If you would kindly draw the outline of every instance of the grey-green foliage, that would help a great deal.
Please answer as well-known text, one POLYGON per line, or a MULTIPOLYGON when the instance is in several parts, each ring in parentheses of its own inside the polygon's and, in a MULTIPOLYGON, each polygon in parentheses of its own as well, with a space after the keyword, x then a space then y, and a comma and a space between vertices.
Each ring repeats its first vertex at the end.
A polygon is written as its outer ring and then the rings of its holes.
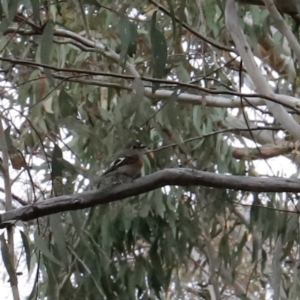
MULTIPOLYGON (((22 179, 24 193, 20 196, 31 202, 57 195, 79 192, 87 188, 89 179, 94 179, 99 171, 107 167, 114 155, 132 138, 137 138, 153 149, 173 143, 178 144, 145 157, 144 175, 169 167, 188 167, 214 172, 249 176, 249 164, 243 160, 234 158, 236 154, 232 142, 238 140, 246 147, 246 143, 240 132, 216 133, 224 128, 226 117, 233 112, 226 108, 206 106, 205 97, 202 104, 179 101, 182 93, 201 96, 208 95, 196 88, 203 87, 213 90, 231 91, 237 89, 236 80, 243 73, 238 62, 225 51, 212 46, 181 25, 187 24, 207 38, 230 47, 230 34, 225 30, 223 1, 170 0, 161 2, 170 12, 170 16, 161 13, 155 6, 144 0, 119 2, 88 0, 51 1, 19 0, 19 13, 24 15, 24 19, 14 19, 16 12, 14 1, 1 1, 1 57, 13 60, 1 62, 4 72, 1 77, 12 89, 14 95, 7 93, 5 102, 0 104, 1 113, 7 126, 11 126, 10 137, 14 146, 24 155, 32 174, 38 173, 35 189, 31 189, 33 182, 22 179), (139 78, 137 74, 144 77, 195 83, 195 88, 147 81, 139 78), (169 90, 173 94, 167 99, 144 96, 144 87, 153 90, 169 90), (49 65, 58 69, 28 65, 24 61, 49 65), (86 44, 80 37, 86 38, 85 30, 90 34, 92 44, 86 44), (82 10, 86 15, 88 29, 83 21, 82 10), (128 64, 134 67, 137 73, 133 73, 128 64)), ((263 298, 266 287, 273 286, 276 298, 280 287, 284 295, 298 295, 299 285, 295 277, 298 239, 298 216, 289 214, 293 202, 284 195, 260 195, 208 188, 187 187, 168 187, 125 200, 89 209, 44 217, 37 222, 23 224, 25 230, 21 234, 24 251, 23 257, 30 272, 39 265, 39 280, 35 282, 30 298, 65 299, 221 299, 233 294, 244 299, 263 298), (283 264, 287 260, 293 261, 287 267, 283 264)), ((272 40, 269 15, 260 8, 240 7, 240 14, 254 21, 241 24, 255 45, 254 50, 258 51, 262 45, 262 32, 272 40)), ((297 82, 289 82, 286 76, 287 69, 277 69, 273 59, 269 67, 283 76, 285 83, 283 93, 292 93, 290 86, 297 88, 297 82)), ((6 243, 1 235, 3 261, 10 271, 6 243)), ((285 53, 279 43, 274 45, 279 53, 285 53)))

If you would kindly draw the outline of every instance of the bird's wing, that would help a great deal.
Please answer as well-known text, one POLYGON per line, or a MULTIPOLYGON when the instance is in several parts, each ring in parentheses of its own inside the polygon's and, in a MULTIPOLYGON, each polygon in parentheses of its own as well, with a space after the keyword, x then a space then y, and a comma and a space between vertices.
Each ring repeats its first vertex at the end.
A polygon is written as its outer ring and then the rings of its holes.
POLYGON ((133 163, 138 159, 136 155, 134 156, 127 156, 125 155, 120 157, 113 162, 111 164, 109 168, 104 172, 102 176, 103 176, 109 173, 114 171, 120 167, 125 165, 129 165, 133 163))

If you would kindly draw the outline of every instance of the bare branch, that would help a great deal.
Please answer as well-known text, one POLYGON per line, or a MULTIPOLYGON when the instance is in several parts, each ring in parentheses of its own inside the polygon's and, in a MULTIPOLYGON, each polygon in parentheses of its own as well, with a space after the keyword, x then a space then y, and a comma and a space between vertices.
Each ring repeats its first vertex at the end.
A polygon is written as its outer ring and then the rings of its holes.
MULTIPOLYGON (((259 97, 270 101, 266 103, 274 102, 276 104, 280 104, 297 112, 299 112, 299 99, 289 96, 271 94, 273 95, 257 94, 248 93, 248 94, 225 90, 215 90, 201 87, 194 84, 184 83, 173 80, 165 80, 141 76, 140 78, 145 81, 154 82, 158 82, 163 84, 167 84, 185 88, 190 88, 211 94, 219 95, 220 94, 235 96, 245 98, 257 98, 259 97)), ((41 67, 60 72, 67 72, 81 74, 112 77, 115 78, 130 80, 134 80, 136 76, 97 71, 69 68, 61 68, 25 60, 18 60, 0 57, 0 61, 4 61, 19 65, 24 65, 36 67, 41 67)), ((232 99, 224 100, 227 98, 219 98, 219 102, 223 102, 218 105, 214 105, 215 100, 206 96, 199 96, 194 102, 199 102, 191 104, 197 104, 206 105, 206 97, 208 99, 207 103, 212 103, 208 106, 231 107, 240 107, 243 106, 232 99)), ((173 92, 171 91, 165 91, 161 93, 155 93, 152 97, 152 92, 147 88, 143 91, 147 97, 156 98, 162 97, 163 98, 168 99, 173 92)), ((192 101, 191 95, 185 94, 184 96, 192 101)), ((261 100, 255 99, 259 102, 255 105, 259 105, 261 100)), ((178 97, 180 100, 180 91, 178 97)), ((197 95, 193 95, 193 97, 197 97, 197 95)), ((243 102, 247 104, 247 101, 243 102)), ((294 121, 298 125, 299 124, 294 121)))
POLYGON ((1 214, 0 228, 6 227, 9 222, 16 220, 26 221, 55 213, 86 208, 104 204, 134 196, 169 185, 170 186, 202 186, 225 189, 229 189, 260 192, 300 192, 300 181, 297 179, 287 179, 275 177, 269 178, 260 178, 218 174, 185 168, 174 169, 165 169, 141 178, 129 183, 111 186, 100 190, 56 197, 29 205, 1 214))
MULTIPOLYGON (((18 202, 19 204, 23 205, 27 205, 28 203, 28 202, 24 200, 20 197, 15 194, 12 194, 12 200, 14 200, 18 202)), ((0 192, 6 193, 5 192, 5 188, 4 190, 1 186, 0 188, 0 192)))
MULTIPOLYGON (((201 34, 184 22, 179 18, 175 16, 173 16, 177 23, 178 23, 186 29, 197 37, 211 45, 219 49, 224 50, 230 52, 236 53, 235 49, 228 47, 217 42, 217 41, 210 38, 206 36, 201 34)), ((172 16, 170 12, 165 7, 153 0, 149 0, 149 2, 159 8, 159 9, 170 17, 172 16)))
MULTIPOLYGON (((222 91, 211 90, 203 88, 198 88, 210 94, 225 94, 227 93, 238 97, 242 97, 243 101, 240 100, 240 98, 227 98, 219 96, 202 95, 198 95, 185 93, 180 94, 177 101, 184 103, 196 105, 203 105, 213 107, 220 107, 229 108, 251 106, 260 106, 265 105, 265 101, 262 99, 267 99, 274 102, 280 104, 293 110, 299 111, 300 105, 300 100, 294 97, 281 94, 275 94, 274 98, 267 97, 267 98, 263 95, 255 94, 241 94, 236 92, 222 91)), ((145 88, 144 95, 150 98, 155 99, 164 99, 168 100, 173 92, 168 90, 157 90, 154 94, 150 88, 145 88)))
MULTIPOLYGON (((236 5, 234 0, 227 0, 226 5, 225 13, 226 19, 226 25, 231 34, 232 37, 241 57, 246 68, 259 93, 271 97, 276 97, 270 86, 264 77, 261 73, 254 59, 254 57, 250 47, 242 31, 238 21, 237 14, 236 5)), ((286 112, 282 106, 273 103, 269 101, 265 101, 268 108, 273 115, 275 119, 281 123, 283 127, 289 131, 297 140, 300 140, 300 127, 298 123, 286 112)))
POLYGON ((281 33, 288 41, 290 46, 296 55, 298 59, 299 62, 300 60, 300 46, 296 38, 280 14, 275 5, 273 1, 274 0, 263 0, 265 4, 271 15, 275 21, 275 26, 276 24, 277 28, 281 33))
POLYGON ((244 160, 269 159, 267 158, 270 158, 275 157, 281 155, 287 154, 291 152, 291 148, 281 145, 274 145, 268 144, 258 148, 249 148, 251 149, 243 148, 232 148, 232 154, 234 158, 244 160))

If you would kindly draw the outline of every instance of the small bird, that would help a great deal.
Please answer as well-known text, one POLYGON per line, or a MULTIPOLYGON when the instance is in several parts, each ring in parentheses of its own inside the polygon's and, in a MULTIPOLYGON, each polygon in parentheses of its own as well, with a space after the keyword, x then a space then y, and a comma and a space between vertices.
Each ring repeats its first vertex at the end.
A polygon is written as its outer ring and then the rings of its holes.
POLYGON ((105 185, 120 183, 126 181, 132 180, 138 177, 143 166, 144 161, 143 156, 145 152, 146 146, 142 144, 139 140, 133 140, 125 147, 124 151, 121 152, 119 156, 104 173, 100 177, 97 184, 97 189, 104 184, 105 185))

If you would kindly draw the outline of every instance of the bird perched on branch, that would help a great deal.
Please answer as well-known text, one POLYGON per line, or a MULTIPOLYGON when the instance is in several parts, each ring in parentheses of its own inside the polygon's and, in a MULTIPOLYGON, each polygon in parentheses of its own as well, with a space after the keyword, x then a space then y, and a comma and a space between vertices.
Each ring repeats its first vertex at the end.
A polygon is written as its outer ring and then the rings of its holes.
POLYGON ((117 159, 113 162, 112 162, 110 167, 103 173, 97 182, 97 188, 123 182, 128 182, 138 177, 143 166, 144 161, 143 156, 147 147, 137 140, 131 141, 119 155, 117 159))

